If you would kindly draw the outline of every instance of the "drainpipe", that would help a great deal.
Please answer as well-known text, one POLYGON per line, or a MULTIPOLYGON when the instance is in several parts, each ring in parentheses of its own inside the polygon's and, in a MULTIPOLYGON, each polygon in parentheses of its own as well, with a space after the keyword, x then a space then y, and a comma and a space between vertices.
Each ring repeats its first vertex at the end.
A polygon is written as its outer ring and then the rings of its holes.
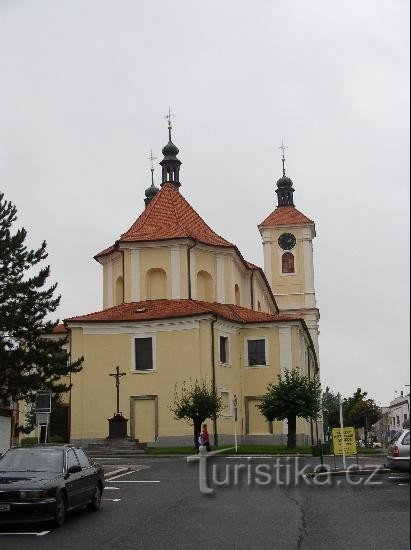
POLYGON ((250 284, 251 308, 253 311, 254 307, 254 300, 253 285, 253 281, 254 271, 251 271, 250 284))
POLYGON ((125 263, 124 254, 124 250, 121 250, 122 256, 122 273, 123 277, 121 278, 123 279, 122 284, 123 289, 122 290, 123 294, 123 298, 122 303, 125 303, 125 263))
MULTIPOLYGON (((310 422, 310 429, 311 441, 311 445, 314 445, 314 438, 313 421, 311 417, 310 422)), ((310 381, 311 379, 311 362, 310 353, 308 353, 308 377, 310 381)), ((318 443, 318 422, 316 419, 316 427, 317 445, 318 443)))
POLYGON ((191 251, 197 244, 197 240, 194 238, 190 238, 193 242, 193 244, 187 248, 187 258, 188 278, 188 299, 192 300, 191 292, 192 294, 191 279, 191 251))
MULTIPOLYGON (((215 358, 215 345, 214 326, 217 320, 217 316, 213 316, 210 326, 211 328, 211 355, 212 377, 212 389, 215 394, 216 391, 216 381, 215 358)), ((214 415, 213 422, 214 442, 214 446, 218 445, 217 417, 214 415)))

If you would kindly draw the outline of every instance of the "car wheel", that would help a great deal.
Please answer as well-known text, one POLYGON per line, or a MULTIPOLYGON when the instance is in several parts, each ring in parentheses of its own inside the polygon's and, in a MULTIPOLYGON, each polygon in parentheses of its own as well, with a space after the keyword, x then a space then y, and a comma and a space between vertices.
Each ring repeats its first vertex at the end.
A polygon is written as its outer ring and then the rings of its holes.
POLYGON ((90 503, 88 505, 88 509, 92 511, 97 511, 100 509, 101 505, 102 490, 100 484, 96 484, 94 491, 93 496, 90 503))
POLYGON ((57 527, 59 527, 63 525, 65 521, 67 513, 67 503, 66 496, 62 493, 60 493, 57 497, 56 501, 56 505, 54 517, 54 522, 57 527))

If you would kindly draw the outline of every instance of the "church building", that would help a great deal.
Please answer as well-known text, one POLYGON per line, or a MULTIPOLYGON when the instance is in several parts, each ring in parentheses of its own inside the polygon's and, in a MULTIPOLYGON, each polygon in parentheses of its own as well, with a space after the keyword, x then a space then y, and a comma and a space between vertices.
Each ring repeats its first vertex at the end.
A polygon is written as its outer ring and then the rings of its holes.
MULTIPOLYGON (((108 437, 108 420, 115 411, 115 386, 112 376, 117 366, 122 374, 120 386, 120 411, 128 420, 127 430, 130 437, 150 445, 175 445, 192 444, 193 427, 184 421, 175 419, 169 408, 174 400, 175 390, 192 381, 205 381, 221 395, 224 407, 221 416, 208 422, 211 433, 218 434, 218 444, 232 444, 235 425, 234 402, 238 406, 236 427, 240 443, 285 443, 287 430, 287 422, 267 422, 257 407, 269 383, 275 383, 282 372, 295 368, 311 377, 319 376, 318 347, 318 329, 319 315, 315 298, 312 242, 315 235, 314 222, 295 208, 293 182, 285 173, 283 153, 283 174, 277 183, 277 207, 259 224, 264 254, 264 269, 244 259, 238 247, 213 231, 181 194, 179 149, 173 144, 169 122, 169 140, 162 151, 162 182, 159 190, 154 184, 152 167, 152 185, 146 190, 143 210, 134 223, 109 246, 94 257, 103 270, 103 310, 66 319, 72 359, 84 356, 83 370, 72 376, 72 389, 70 393, 70 439, 83 445, 108 437)), ((315 423, 299 419, 297 423, 297 443, 306 444, 315 441, 318 433, 315 423)))

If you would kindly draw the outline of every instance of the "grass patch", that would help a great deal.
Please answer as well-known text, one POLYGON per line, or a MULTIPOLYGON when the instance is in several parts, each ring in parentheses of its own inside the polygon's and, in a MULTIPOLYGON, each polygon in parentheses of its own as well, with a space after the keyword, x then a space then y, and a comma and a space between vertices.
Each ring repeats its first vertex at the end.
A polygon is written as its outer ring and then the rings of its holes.
MULTIPOLYGON (((247 454, 264 455, 281 454, 285 455, 290 454, 306 454, 311 455, 311 446, 299 446, 292 450, 288 450, 285 445, 240 445, 238 448, 237 454, 247 454)), ((148 447, 145 454, 154 455, 190 455, 196 453, 196 449, 192 446, 181 446, 177 447, 148 447)), ((231 446, 220 446, 216 447, 212 447, 212 450, 222 450, 222 454, 235 454, 235 449, 231 446)))

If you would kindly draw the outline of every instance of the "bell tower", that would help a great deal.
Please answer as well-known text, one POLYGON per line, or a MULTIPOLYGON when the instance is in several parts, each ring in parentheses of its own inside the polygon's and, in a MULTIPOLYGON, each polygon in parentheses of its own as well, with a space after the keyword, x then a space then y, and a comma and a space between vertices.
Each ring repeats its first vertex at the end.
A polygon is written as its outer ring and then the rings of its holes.
POLYGON ((314 280, 313 240, 316 235, 314 222, 297 209, 294 204, 294 189, 292 180, 286 175, 284 154, 286 147, 281 144, 283 171, 282 176, 277 182, 277 207, 258 227, 263 240, 264 262, 264 270, 281 313, 301 316, 306 321, 318 355, 319 313, 316 303, 314 280))

